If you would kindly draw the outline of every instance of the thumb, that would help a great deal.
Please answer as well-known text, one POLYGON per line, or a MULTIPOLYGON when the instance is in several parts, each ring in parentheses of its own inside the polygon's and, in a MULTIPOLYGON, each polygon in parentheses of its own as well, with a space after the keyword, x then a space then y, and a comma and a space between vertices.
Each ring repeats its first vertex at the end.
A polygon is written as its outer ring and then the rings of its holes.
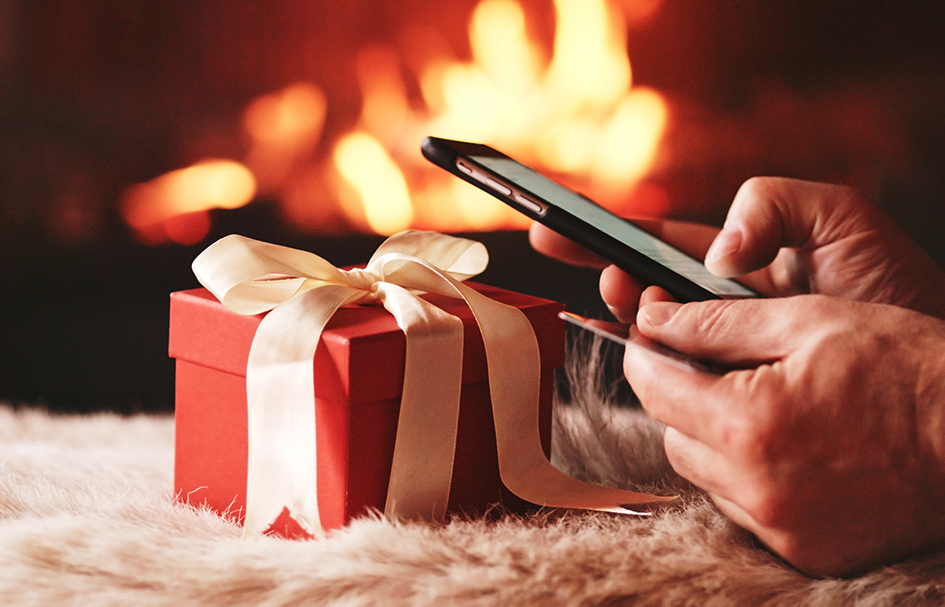
POLYGON ((848 187, 802 181, 788 178, 756 177, 745 182, 736 195, 723 227, 706 254, 705 264, 710 271, 719 276, 731 277, 740 276, 765 267, 773 261, 782 247, 801 248, 815 248, 857 232, 867 226, 870 213, 877 211, 848 187))
POLYGON ((799 296, 790 298, 764 299, 717 300, 684 304, 664 301, 655 301, 641 306, 637 316, 638 329, 642 335, 687 355, 735 366, 752 366, 781 359, 797 349, 809 330, 816 324, 812 319, 823 317, 817 309, 816 296, 799 296))

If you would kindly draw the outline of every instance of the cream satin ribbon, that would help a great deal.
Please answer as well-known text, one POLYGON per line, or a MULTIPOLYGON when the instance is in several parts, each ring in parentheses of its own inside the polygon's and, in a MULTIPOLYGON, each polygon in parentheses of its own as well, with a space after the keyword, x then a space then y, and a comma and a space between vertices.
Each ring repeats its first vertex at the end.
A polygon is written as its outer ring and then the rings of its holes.
POLYGON ((285 508, 307 532, 322 536, 317 500, 313 357, 323 329, 336 310, 348 304, 380 302, 394 317, 406 336, 406 363, 403 392, 385 513, 396 518, 442 520, 446 511, 454 457, 462 375, 463 322, 415 295, 420 291, 465 299, 478 323, 485 347, 496 434, 500 475, 505 486, 518 497, 538 505, 632 513, 622 506, 670 499, 593 485, 572 479, 552 466, 542 451, 538 425, 540 361, 537 338, 522 311, 484 296, 460 282, 485 270, 489 257, 482 243, 429 232, 406 231, 390 237, 377 249, 365 269, 341 270, 311 253, 232 235, 215 242, 196 258, 192 267, 199 281, 234 313, 250 315, 266 312, 253 339, 247 369, 248 431, 249 450, 245 536, 265 531, 285 508))

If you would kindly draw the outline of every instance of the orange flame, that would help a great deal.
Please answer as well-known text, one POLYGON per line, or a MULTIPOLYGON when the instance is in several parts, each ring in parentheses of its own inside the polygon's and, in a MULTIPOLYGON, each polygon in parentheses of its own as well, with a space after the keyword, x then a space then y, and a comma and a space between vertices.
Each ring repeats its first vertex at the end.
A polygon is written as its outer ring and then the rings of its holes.
POLYGON ((253 101, 245 111, 243 125, 251 146, 239 173, 228 173, 234 192, 225 200, 208 195, 209 173, 194 173, 203 163, 128 189, 124 206, 126 220, 144 240, 200 240, 201 229, 174 230, 177 215, 188 214, 193 225, 200 212, 208 229, 207 208, 232 208, 246 203, 258 190, 279 199, 287 215, 302 228, 325 231, 343 225, 386 235, 408 227, 446 231, 512 229, 527 227, 529 220, 493 198, 428 165, 419 155, 419 141, 427 134, 486 143, 575 185, 615 210, 658 213, 666 208, 665 194, 653 186, 635 187, 652 167, 667 120, 666 103, 655 90, 632 86, 632 73, 626 50, 627 20, 638 22, 654 14, 662 0, 553 0, 558 22, 551 50, 529 38, 525 12, 517 0, 481 0, 468 25, 473 60, 463 63, 441 55, 410 66, 415 69, 425 109, 412 108, 403 77, 405 68, 396 49, 373 45, 358 52, 355 66, 364 99, 359 124, 325 150, 318 150, 327 108, 326 93, 311 83, 298 83, 253 101))
MULTIPOLYGON (((418 75, 428 113, 403 117, 408 106, 395 54, 374 49, 361 57, 362 88, 365 100, 361 129, 387 144, 410 186, 409 206, 397 202, 400 218, 391 225, 408 225, 444 231, 524 228, 528 221, 498 201, 444 175, 419 179, 409 177, 423 170, 415 145, 427 134, 487 143, 581 186, 583 190, 616 208, 651 167, 668 118, 664 99, 652 89, 631 86, 631 69, 626 50, 626 23, 622 13, 604 0, 555 0, 557 27, 551 61, 544 66, 541 46, 529 38, 524 10, 516 0, 482 0, 474 10, 468 31, 474 58, 469 62, 434 60, 418 75), (388 108, 382 119, 371 118, 382 111, 373 108, 388 108), (390 134, 403 124, 396 136, 390 134)), ((649 191, 645 197, 635 196, 635 202, 645 201, 648 213, 664 210, 665 200, 649 191)), ((634 14, 639 19, 658 7, 658 0, 643 0, 634 14)), ((348 173, 345 178, 350 186, 359 178, 348 173)), ((366 172, 362 179, 375 179, 366 172)))
POLYGON ((355 132, 342 139, 335 148, 334 157, 335 165, 342 176, 356 191, 363 205, 363 211, 369 228, 379 234, 389 235, 408 228, 412 224, 413 214, 409 192, 403 174, 382 145, 372 136, 362 132, 355 132))
POLYGON ((470 29, 474 58, 473 63, 431 67, 423 76, 423 89, 432 108, 442 103, 438 113, 426 127, 441 136, 485 142, 553 172, 569 175, 606 191, 626 190, 640 179, 650 167, 667 120, 666 104, 656 92, 645 88, 631 88, 631 67, 626 53, 625 24, 621 14, 603 0, 555 0, 557 24, 552 60, 543 72, 538 65, 539 48, 526 37, 522 7, 514 0, 483 0, 476 9, 470 29))
POLYGON ((309 83, 297 83, 278 92, 263 96, 255 100, 246 108, 243 119, 243 125, 252 142, 246 161, 258 180, 260 191, 267 193, 276 191, 285 181, 294 166, 308 158, 316 148, 324 123, 327 106, 326 98, 321 89, 309 83))
POLYGON ((145 183, 133 186, 125 192, 122 202, 122 213, 126 221, 145 242, 156 244, 169 240, 181 244, 192 244, 203 239, 209 230, 209 218, 206 212, 213 208, 233 209, 244 205, 252 200, 256 192, 256 182, 252 172, 240 163, 227 160, 206 160, 186 168, 173 171, 145 183))

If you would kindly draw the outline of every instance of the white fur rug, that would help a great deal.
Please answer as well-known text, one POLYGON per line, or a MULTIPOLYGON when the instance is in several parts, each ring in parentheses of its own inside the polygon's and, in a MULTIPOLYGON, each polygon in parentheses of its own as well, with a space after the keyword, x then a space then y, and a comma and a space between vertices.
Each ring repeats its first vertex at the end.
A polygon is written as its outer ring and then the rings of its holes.
POLYGON ((169 417, 121 417, 110 415, 55 417, 38 410, 0 407, 0 605, 221 605, 456 605, 460 606, 535 605, 925 605, 945 605, 945 553, 894 565, 853 580, 813 580, 787 567, 722 518, 706 499, 668 471, 660 450, 660 429, 637 409, 602 407, 586 385, 569 404, 559 406, 555 437, 556 463, 573 474, 629 486, 628 479, 643 480, 645 487, 682 492, 682 499, 648 519, 575 512, 546 512, 527 518, 506 518, 496 521, 455 520, 448 525, 396 524, 375 518, 360 520, 326 540, 302 542, 263 537, 242 541, 237 527, 211 513, 180 506, 172 500, 173 420, 169 417))

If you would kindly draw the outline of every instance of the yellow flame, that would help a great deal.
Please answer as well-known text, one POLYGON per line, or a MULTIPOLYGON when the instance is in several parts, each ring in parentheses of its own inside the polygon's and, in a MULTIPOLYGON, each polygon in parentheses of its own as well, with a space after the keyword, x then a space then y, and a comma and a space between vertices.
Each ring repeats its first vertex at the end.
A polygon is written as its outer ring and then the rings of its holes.
MULTIPOLYGON (((557 173, 566 174, 608 191, 631 187, 649 171, 668 118, 664 100, 652 90, 631 88, 631 69, 626 50, 626 25, 623 14, 605 0, 554 0, 557 16, 553 55, 545 69, 541 67, 539 46, 528 39, 522 6, 514 0, 482 0, 471 18, 470 33, 474 60, 470 63, 434 64, 421 75, 421 90, 436 114, 424 126, 430 134, 489 143, 523 160, 557 173)), ((651 11, 655 0, 647 0, 651 11)))
POLYGON ((376 137, 388 144, 393 143, 394 138, 399 134, 408 116, 408 105, 405 87, 400 72, 400 62, 394 50, 386 47, 372 46, 359 52, 357 58, 357 70, 363 93, 362 120, 366 129, 376 137))
POLYGON ((540 76, 540 54, 538 48, 528 39, 524 12, 519 4, 513 0, 485 0, 478 5, 473 14, 469 30, 470 40, 475 61, 489 77, 494 86, 499 90, 528 91, 536 85, 540 76))
POLYGON ((595 155, 596 174, 612 186, 627 186, 641 179, 652 161, 667 120, 667 111, 662 99, 654 90, 643 88, 635 88, 626 95, 616 108, 610 118, 601 129, 599 140, 600 145, 595 155))
POLYGON ((652 210, 667 206, 660 197, 629 195, 652 167, 668 118, 665 100, 653 90, 634 86, 626 45, 627 23, 645 20, 658 9, 663 0, 553 0, 556 13, 555 37, 550 50, 530 37, 526 14, 519 0, 480 0, 472 15, 468 29, 472 61, 454 61, 436 44, 427 44, 422 61, 407 53, 403 65, 397 51, 385 46, 368 46, 357 53, 356 63, 363 99, 359 124, 335 144, 327 163, 316 152, 325 122, 327 101, 324 91, 310 83, 297 83, 252 101, 244 111, 243 124, 250 146, 244 165, 223 161, 205 162, 132 187, 125 193, 122 208, 126 220, 143 238, 185 241, 210 228, 206 209, 245 205, 259 191, 280 197, 287 215, 306 229, 323 230, 355 225, 386 235, 408 227, 457 231, 520 228, 529 224, 526 218, 479 191, 430 166, 419 157, 418 142, 427 134, 490 144, 571 184, 623 212, 633 212, 645 197, 652 210), (426 109, 412 108, 403 75, 406 66, 415 71, 426 109), (333 197, 339 204, 324 204, 333 197))
POLYGON ((290 86, 278 92, 262 96, 251 102, 244 112, 244 127, 254 140, 263 143, 282 146, 291 146, 317 137, 323 125, 327 103, 324 93, 313 84, 302 82, 290 86))
POLYGON ((425 125, 429 131, 460 139, 485 142, 516 142, 528 137, 540 126, 541 113, 535 102, 541 103, 540 86, 542 76, 540 47, 528 38, 525 23, 525 16, 520 4, 512 0, 483 0, 475 9, 470 24, 469 33, 474 60, 470 63, 434 64, 421 75, 421 89, 429 106, 437 111, 437 115, 425 125))
POLYGON ((335 165, 341 175, 357 192, 362 202, 367 223, 372 230, 379 234, 389 235, 409 227, 414 218, 410 195, 402 172, 381 144, 372 136, 363 132, 356 132, 344 137, 336 146, 333 157, 335 165))
POLYGON ((478 230, 486 230, 500 228, 526 228, 531 221, 523 215, 515 211, 497 199, 471 187, 459 180, 452 180, 451 185, 452 192, 448 199, 454 202, 461 218, 461 229, 478 230))
POLYGON ((631 72, 626 50, 625 27, 622 17, 603 0, 555 0, 557 16, 553 59, 548 69, 546 83, 549 92, 562 107, 565 112, 585 108, 594 109, 607 109, 626 92, 631 83, 631 72))
POLYGON ((123 213, 128 224, 134 227, 144 227, 156 224, 178 215, 218 208, 231 209, 246 205, 256 194, 256 183, 252 173, 242 163, 226 160, 205 160, 186 168, 172 171, 145 183, 133 186, 127 190, 123 199, 123 213))
POLYGON ((302 82, 291 85, 280 91, 257 98, 245 109, 242 125, 252 140, 246 162, 258 179, 260 189, 266 192, 275 191, 284 183, 292 167, 301 160, 307 160, 313 151, 321 135, 327 108, 327 100, 321 89, 309 83, 302 82))

